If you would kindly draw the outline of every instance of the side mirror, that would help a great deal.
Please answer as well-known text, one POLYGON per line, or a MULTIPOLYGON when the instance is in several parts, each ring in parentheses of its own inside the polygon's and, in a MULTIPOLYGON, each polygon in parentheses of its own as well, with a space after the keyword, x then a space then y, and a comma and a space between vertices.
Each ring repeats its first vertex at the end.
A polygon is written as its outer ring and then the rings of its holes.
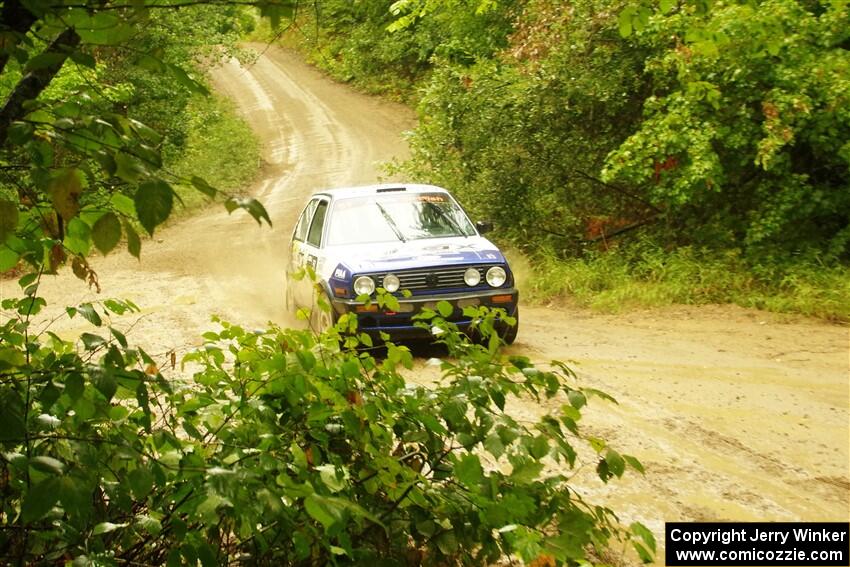
POLYGON ((475 223, 475 227, 480 234, 482 234, 493 231, 493 223, 489 221, 479 221, 475 223))

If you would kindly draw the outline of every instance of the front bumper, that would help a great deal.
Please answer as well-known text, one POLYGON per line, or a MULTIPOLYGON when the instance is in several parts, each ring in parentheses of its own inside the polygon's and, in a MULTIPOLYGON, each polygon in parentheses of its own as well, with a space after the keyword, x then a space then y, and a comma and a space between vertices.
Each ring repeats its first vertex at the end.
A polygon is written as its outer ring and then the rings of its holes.
POLYGON ((357 315, 359 331, 368 333, 376 337, 382 332, 394 339, 431 338, 428 330, 415 325, 414 317, 424 309, 429 308, 435 310, 438 302, 445 301, 454 306, 454 311, 446 320, 456 324, 460 330, 466 331, 473 320, 463 315, 463 309, 468 306, 486 306, 492 308, 503 308, 510 317, 516 314, 519 291, 513 288, 488 290, 484 292, 424 295, 407 298, 398 297, 399 309, 395 311, 379 307, 373 302, 369 311, 364 311, 364 304, 353 299, 334 298, 330 301, 337 316, 347 313, 353 313, 357 315))

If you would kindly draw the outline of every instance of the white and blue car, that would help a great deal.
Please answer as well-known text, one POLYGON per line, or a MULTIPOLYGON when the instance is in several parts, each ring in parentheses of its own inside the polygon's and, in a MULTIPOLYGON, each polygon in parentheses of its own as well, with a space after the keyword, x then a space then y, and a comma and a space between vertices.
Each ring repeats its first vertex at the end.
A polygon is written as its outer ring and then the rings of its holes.
MULTIPOLYGON (((313 327, 321 330, 330 327, 343 313, 357 313, 359 329, 377 337, 383 331, 393 339, 428 338, 428 331, 416 326, 413 318, 423 307, 433 308, 443 299, 456 308, 448 319, 464 330, 472 323, 462 312, 464 307, 481 305, 501 308, 518 320, 518 294, 512 273, 503 254, 481 234, 490 228, 489 223, 473 224, 454 198, 444 189, 429 185, 389 184, 328 190, 314 194, 298 219, 292 238, 287 274, 286 304, 291 311, 304 307, 310 311, 313 327), (399 309, 391 310, 356 300, 364 295, 374 296, 379 287, 398 297, 399 309), (307 278, 292 277, 309 266, 314 270, 319 286, 307 278), (330 312, 317 308, 318 293, 324 293, 332 308, 330 312)), ((509 345, 516 338, 517 326, 504 325, 501 330, 502 337, 509 345)))

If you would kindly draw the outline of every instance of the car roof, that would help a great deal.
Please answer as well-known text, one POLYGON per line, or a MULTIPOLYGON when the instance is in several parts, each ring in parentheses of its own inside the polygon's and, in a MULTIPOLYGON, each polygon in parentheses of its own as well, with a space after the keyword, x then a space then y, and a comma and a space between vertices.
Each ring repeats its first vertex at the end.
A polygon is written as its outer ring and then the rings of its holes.
POLYGON ((363 186, 345 187, 318 191, 312 196, 325 195, 337 199, 352 197, 358 197, 398 192, 413 193, 430 193, 437 192, 449 194, 447 190, 436 186, 423 184, 397 183, 388 183, 363 186))

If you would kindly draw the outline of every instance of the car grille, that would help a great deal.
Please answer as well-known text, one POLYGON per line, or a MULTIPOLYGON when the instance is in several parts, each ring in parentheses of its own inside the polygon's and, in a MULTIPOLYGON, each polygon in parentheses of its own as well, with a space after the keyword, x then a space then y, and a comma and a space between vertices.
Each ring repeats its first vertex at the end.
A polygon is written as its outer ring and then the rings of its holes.
MULTIPOLYGON (((412 292, 426 290, 457 288, 468 288, 463 278, 464 272, 471 267, 478 269, 481 279, 479 286, 486 286, 485 276, 486 272, 491 266, 487 265, 479 266, 464 266, 445 268, 432 268, 409 270, 393 272, 400 280, 400 289, 406 289, 412 292)), ((376 281, 377 287, 383 287, 384 272, 380 274, 371 274, 376 281)))

